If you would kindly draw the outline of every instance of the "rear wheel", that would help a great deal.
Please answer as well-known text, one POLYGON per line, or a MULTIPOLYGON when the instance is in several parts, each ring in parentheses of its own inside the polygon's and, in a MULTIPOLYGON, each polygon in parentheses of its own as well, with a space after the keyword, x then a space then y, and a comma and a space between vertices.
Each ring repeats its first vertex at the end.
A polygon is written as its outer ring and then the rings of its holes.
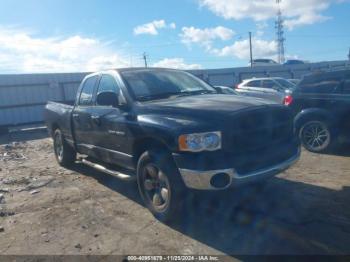
POLYGON ((167 153, 159 151, 147 151, 141 155, 138 162, 137 171, 137 177, 140 194, 146 206, 157 219, 164 222, 169 222, 175 218, 183 206, 187 191, 178 171, 171 157, 167 153))
POLYGON ((326 151, 326 150, 330 149, 332 142, 333 139, 331 130, 329 126, 326 122, 316 120, 318 121, 309 121, 304 124, 301 128, 299 134, 299 136, 304 147, 308 150, 312 152, 317 152, 317 153, 326 151))
POLYGON ((75 162, 76 158, 76 153, 74 149, 70 146, 69 146, 65 140, 63 135, 60 129, 56 129, 54 133, 54 138, 53 136, 54 144, 54 151, 57 162, 62 166, 67 167, 71 165, 75 162))

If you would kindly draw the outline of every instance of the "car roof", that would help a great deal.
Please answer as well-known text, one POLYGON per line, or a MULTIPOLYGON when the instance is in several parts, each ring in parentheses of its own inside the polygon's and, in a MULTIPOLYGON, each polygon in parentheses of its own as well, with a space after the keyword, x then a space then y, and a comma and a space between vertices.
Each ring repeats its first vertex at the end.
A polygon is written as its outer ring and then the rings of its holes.
POLYGON ((115 71, 117 71, 121 73, 126 72, 131 72, 136 71, 134 72, 141 71, 184 71, 182 70, 168 68, 152 67, 133 67, 131 68, 123 68, 115 69, 115 71))
POLYGON ((256 78, 246 79, 242 81, 244 82, 257 81, 266 80, 270 80, 281 79, 285 79, 281 77, 265 77, 263 78, 256 78))
POLYGON ((111 69, 103 70, 88 74, 85 78, 89 78, 97 75, 104 74, 110 74, 118 72, 120 73, 127 72, 149 71, 175 71, 184 72, 186 71, 175 69, 168 68, 146 67, 131 67, 127 68, 123 68, 111 69))

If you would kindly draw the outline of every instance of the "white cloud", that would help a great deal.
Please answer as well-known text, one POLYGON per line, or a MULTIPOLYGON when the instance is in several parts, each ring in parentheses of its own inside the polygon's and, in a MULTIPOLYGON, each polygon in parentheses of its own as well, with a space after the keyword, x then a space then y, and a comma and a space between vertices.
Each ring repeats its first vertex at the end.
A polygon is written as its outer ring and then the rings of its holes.
POLYGON ((91 71, 115 67, 123 67, 129 65, 128 59, 113 50, 108 43, 95 38, 88 38, 77 35, 64 38, 50 37, 37 37, 26 31, 22 31, 17 29, 0 27, 0 72, 23 72, 27 73, 40 72, 60 72, 83 71, 91 71))
POLYGON ((186 64, 183 58, 166 58, 164 59, 159 61, 153 64, 153 68, 154 67, 168 68, 189 70, 194 69, 200 69, 203 67, 199 64, 186 64))
MULTIPOLYGON (((250 56, 249 39, 244 39, 246 40, 236 41, 233 45, 226 46, 220 49, 212 49, 211 52, 216 55, 224 57, 224 56, 229 57, 235 57, 239 59, 243 59, 248 60, 250 56)), ((254 38, 252 39, 253 53, 253 57, 264 58, 275 58, 277 51, 277 45, 275 41, 268 41, 260 39, 254 38)))
POLYGON ((307 13, 295 19, 287 19, 284 24, 290 30, 294 29, 296 27, 304 25, 310 25, 315 23, 318 22, 326 21, 330 19, 330 17, 327 17, 313 13, 309 13, 308 15, 307 13))
POLYGON ((145 34, 154 35, 158 35, 158 30, 161 29, 167 28, 174 29, 176 28, 176 24, 174 23, 166 24, 165 20, 154 20, 152 22, 140 25, 134 28, 134 34, 136 35, 145 34))
POLYGON ((194 43, 199 44, 206 47, 206 48, 210 48, 211 44, 212 44, 213 40, 219 39, 225 41, 231 39, 234 34, 235 34, 233 30, 220 26, 213 28, 207 28, 201 29, 193 27, 183 27, 182 30, 182 34, 180 34, 181 40, 184 43, 189 45, 190 44, 194 43))
MULTIPOLYGON (((199 0, 201 6, 206 7, 217 15, 224 17, 226 19, 233 19, 238 20, 248 18, 254 19, 256 21, 262 21, 276 17, 277 7, 275 0, 257 1, 235 0, 199 0)), ((331 4, 336 3, 343 2, 346 0, 282 0, 281 7, 286 18, 286 25, 289 29, 293 29, 296 26, 306 25, 324 21, 329 18, 320 14, 327 9, 331 4)))

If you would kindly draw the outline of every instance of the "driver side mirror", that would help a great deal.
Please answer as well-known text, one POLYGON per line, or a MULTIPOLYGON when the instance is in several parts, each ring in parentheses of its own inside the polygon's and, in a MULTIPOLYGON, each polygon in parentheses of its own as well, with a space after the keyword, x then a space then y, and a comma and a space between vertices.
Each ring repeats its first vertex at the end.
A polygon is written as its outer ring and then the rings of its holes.
POLYGON ((97 104, 103 106, 107 106, 118 107, 119 103, 119 95, 114 92, 107 91, 98 94, 96 100, 97 104))

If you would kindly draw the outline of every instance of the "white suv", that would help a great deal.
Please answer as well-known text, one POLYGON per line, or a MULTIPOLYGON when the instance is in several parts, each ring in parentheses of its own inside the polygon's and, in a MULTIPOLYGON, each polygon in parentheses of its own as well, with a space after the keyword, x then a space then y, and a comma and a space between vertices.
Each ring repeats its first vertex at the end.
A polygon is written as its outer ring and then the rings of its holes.
POLYGON ((275 78, 259 78, 245 79, 242 83, 238 85, 236 91, 243 95, 261 98, 270 100, 279 103, 283 103, 285 98, 296 86, 296 85, 287 80, 283 78, 273 77, 275 78))

